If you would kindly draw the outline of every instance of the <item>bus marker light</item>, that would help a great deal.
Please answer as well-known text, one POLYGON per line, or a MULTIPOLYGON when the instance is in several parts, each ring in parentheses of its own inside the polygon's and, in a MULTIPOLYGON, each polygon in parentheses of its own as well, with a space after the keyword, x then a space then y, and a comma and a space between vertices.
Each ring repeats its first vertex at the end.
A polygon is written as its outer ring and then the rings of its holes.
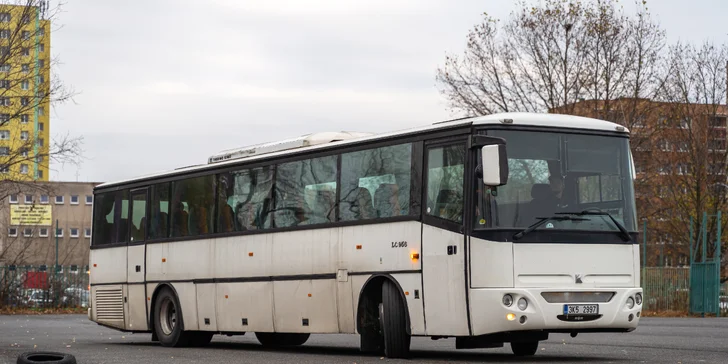
POLYGON ((405 295, 409 295, 409 291, 405 291, 405 295))
POLYGON ((312 294, 310 293, 309 292, 308 297, 312 297, 312 294))
POLYGON ((162 263, 165 263, 166 262, 166 258, 162 258, 162 263))
POLYGON ((363 249, 362 248, 362 245, 356 245, 356 249, 359 250, 363 249))
POLYGON ((228 299, 228 295, 225 295, 225 299, 228 299))
POLYGON ((515 320, 516 316, 516 315, 512 313, 508 313, 506 317, 508 321, 512 321, 515 320))
POLYGON ((253 257, 254 255, 254 253, 253 252, 249 252, 248 255, 249 257, 253 257))
POLYGON ((94 262, 93 267, 97 267, 97 264, 95 263, 94 262))
POLYGON ((419 254, 417 253, 411 253, 411 255, 410 256, 412 260, 418 260, 419 258, 419 254))

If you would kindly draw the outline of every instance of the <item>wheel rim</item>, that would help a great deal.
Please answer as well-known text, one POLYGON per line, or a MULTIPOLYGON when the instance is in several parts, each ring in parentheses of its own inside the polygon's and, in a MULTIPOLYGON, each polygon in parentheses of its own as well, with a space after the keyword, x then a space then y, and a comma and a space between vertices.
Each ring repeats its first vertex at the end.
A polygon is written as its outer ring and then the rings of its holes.
POLYGON ((165 298, 161 304, 160 315, 160 322, 162 331, 166 335, 171 335, 176 326, 177 316, 176 308, 174 303, 170 298, 165 298))

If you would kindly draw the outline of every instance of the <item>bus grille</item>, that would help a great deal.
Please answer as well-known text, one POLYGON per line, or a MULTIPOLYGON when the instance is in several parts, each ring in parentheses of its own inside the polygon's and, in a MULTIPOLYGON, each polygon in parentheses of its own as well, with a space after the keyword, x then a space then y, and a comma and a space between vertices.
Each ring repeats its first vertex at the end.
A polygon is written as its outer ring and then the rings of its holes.
POLYGON ((121 287, 116 289, 97 289, 95 296, 95 304, 97 319, 99 321, 123 321, 124 317, 123 296, 121 287))

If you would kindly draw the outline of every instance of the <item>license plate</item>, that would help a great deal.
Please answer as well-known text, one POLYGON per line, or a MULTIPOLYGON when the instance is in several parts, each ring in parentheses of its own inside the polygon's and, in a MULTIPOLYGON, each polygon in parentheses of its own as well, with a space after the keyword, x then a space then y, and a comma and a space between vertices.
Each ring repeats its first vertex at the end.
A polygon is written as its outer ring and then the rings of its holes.
POLYGON ((564 315, 596 315, 599 313, 599 309, 598 305, 594 304, 595 305, 563 305, 563 311, 564 315))

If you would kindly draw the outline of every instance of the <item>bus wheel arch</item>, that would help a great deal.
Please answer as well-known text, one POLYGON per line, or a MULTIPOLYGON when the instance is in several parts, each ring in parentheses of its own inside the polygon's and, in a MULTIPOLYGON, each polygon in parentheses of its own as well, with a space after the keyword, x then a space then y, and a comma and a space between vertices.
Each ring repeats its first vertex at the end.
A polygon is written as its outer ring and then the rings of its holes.
POLYGON ((359 295, 357 307, 356 327, 357 331, 361 336, 361 350, 365 352, 370 352, 379 354, 383 353, 384 347, 383 337, 380 336, 381 330, 379 316, 379 306, 383 302, 382 295, 382 290, 385 282, 389 282, 394 285, 399 293, 404 311, 405 321, 406 322, 405 329, 407 334, 411 336, 411 324, 409 310, 404 292, 398 281, 388 274, 374 274, 367 279, 362 287, 359 295))
MULTIPOLYGON (((157 301, 159 297, 161 292, 165 290, 170 290, 173 295, 177 298, 177 302, 179 302, 179 295, 173 285, 169 283, 159 283, 155 288, 153 292, 151 297, 151 301, 149 311, 149 319, 148 326, 152 333, 152 341, 160 341, 155 329, 156 321, 156 309, 157 301)), ((177 309, 179 312, 178 316, 184 332, 184 323, 182 319, 182 310, 181 305, 178 305, 177 309)))

